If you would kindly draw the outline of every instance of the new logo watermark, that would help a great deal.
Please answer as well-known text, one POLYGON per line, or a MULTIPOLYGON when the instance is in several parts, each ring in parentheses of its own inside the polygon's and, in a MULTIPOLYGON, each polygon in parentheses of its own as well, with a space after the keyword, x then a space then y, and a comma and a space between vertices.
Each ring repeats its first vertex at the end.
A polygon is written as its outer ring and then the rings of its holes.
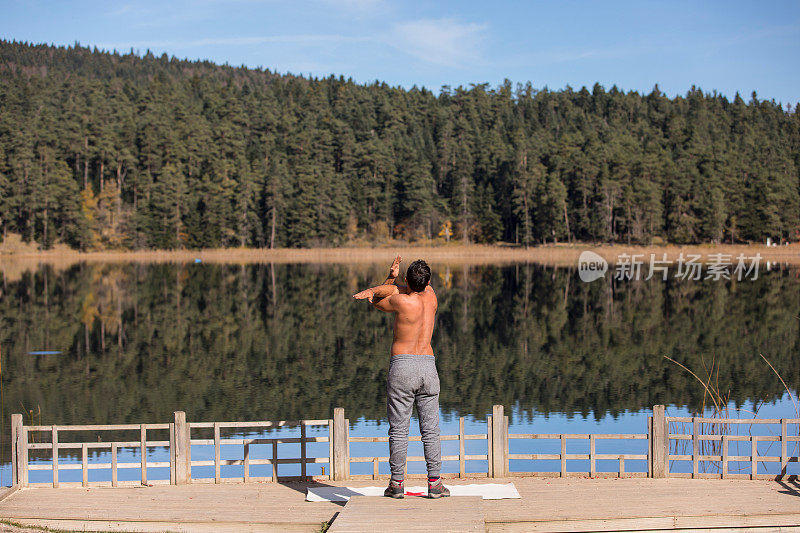
POLYGON ((579 261, 579 266, 578 270, 580 279, 585 282, 591 282, 604 276, 608 269, 608 263, 603 257, 596 253, 591 251, 584 251, 580 254, 579 261))
MULTIPOLYGON (((704 263, 700 254, 687 254, 681 253, 675 261, 668 260, 665 252, 660 259, 654 254, 649 254, 649 259, 645 259, 647 254, 630 254, 624 253, 618 255, 613 267, 613 279, 618 280, 649 280, 657 276, 666 281, 670 276, 670 268, 674 271, 674 278, 685 280, 729 280, 734 279, 741 281, 748 278, 754 280, 758 278, 761 259, 760 252, 753 256, 747 256, 740 254, 735 258, 730 254, 716 253, 710 254, 704 263)), ((604 277, 609 268, 608 262, 600 255, 591 251, 583 251, 579 257, 578 271, 580 279, 585 282, 591 282, 604 277)))

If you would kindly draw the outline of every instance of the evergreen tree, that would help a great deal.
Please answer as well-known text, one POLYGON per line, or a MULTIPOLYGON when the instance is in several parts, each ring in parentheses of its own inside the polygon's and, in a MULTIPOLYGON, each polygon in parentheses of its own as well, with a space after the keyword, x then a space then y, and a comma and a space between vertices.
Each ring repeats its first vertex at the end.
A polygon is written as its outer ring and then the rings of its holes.
POLYGON ((81 249, 337 245, 367 237, 378 243, 394 238, 436 239, 446 225, 461 242, 509 241, 526 245, 563 240, 639 243, 660 239, 678 243, 800 240, 800 128, 797 110, 759 99, 755 92, 747 103, 737 93, 733 100, 692 87, 685 95, 669 99, 656 87, 647 95, 599 86, 553 91, 504 81, 500 86, 443 87, 438 96, 423 88, 402 89, 377 82, 362 86, 342 77, 307 78, 151 55, 113 54, 76 46, 66 48, 0 41, 0 227, 46 247, 62 242, 81 249))

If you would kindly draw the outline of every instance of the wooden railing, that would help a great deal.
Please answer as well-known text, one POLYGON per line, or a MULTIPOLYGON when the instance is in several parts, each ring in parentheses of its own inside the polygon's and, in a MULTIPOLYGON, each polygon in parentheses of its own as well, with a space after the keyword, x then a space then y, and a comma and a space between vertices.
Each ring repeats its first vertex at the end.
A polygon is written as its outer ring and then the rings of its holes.
MULTIPOLYGON (((26 426, 22 424, 22 415, 12 415, 12 484, 24 486, 110 486, 231 482, 242 481, 279 481, 279 464, 300 464, 301 476, 280 476, 281 481, 307 479, 306 466, 312 463, 329 464, 332 454, 322 457, 309 457, 306 444, 313 442, 331 442, 329 436, 306 436, 308 426, 325 426, 330 432, 333 420, 323 420, 232 422, 207 422, 187 423, 184 412, 174 412, 174 422, 162 424, 80 425, 64 426, 26 426), (222 431, 226 429, 238 430, 275 428, 300 426, 300 437, 249 438, 242 436, 222 439, 222 431), (300 444, 300 458, 278 458, 277 446, 282 443, 300 444), (214 460, 191 460, 191 447, 210 445, 214 447, 214 460), (139 451, 140 462, 117 462, 118 452, 122 449, 135 449, 139 451), (168 448, 170 461, 148 461, 148 448, 168 448), (88 433, 99 442, 63 442, 64 433, 88 433), (29 483, 29 471, 51 471, 52 483, 29 483), (81 463, 62 464, 59 459, 64 450, 81 450, 81 463), (140 468, 141 478, 135 481, 118 481, 119 469, 140 468), (82 481, 64 483, 59 480, 59 471, 82 470, 82 481), (251 458, 251 447, 259 445, 271 446, 271 458, 251 458), (243 459, 222 459, 222 447, 240 447, 243 451, 243 459), (252 465, 271 465, 272 475, 268 478, 250 476, 252 465), (221 466, 240 465, 244 474, 240 477, 221 477, 221 466), (116 438, 121 433, 139 432, 140 440, 113 440, 99 441, 101 433, 116 438), (30 453, 46 449, 51 460, 44 464, 30 464, 30 453), (89 481, 89 470, 110 470, 111 481, 89 481), (89 453, 100 450, 110 450, 110 462, 89 462, 89 453), (155 468, 169 468, 169 479, 148 479, 148 470, 155 468), (192 467, 214 466, 214 477, 192 476, 192 467), (168 430, 168 440, 147 440, 147 431, 168 430), (213 430, 213 439, 190 438, 192 430, 213 430), (30 442, 39 433, 50 442, 30 442)), ((329 473, 326 478, 333 479, 329 473)))
MULTIPOLYGON (((487 419, 486 433, 476 434, 465 434, 463 417, 459 418, 459 433, 455 435, 441 435, 441 441, 458 441, 458 455, 443 455, 441 459, 445 462, 458 462, 459 466, 458 472, 442 473, 443 477, 570 477, 575 477, 588 475, 592 477, 606 477, 612 475, 616 477, 647 477, 649 472, 649 454, 596 454, 596 440, 648 440, 648 434, 513 434, 508 432, 508 417, 504 415, 504 406, 496 405, 487 419), (552 439, 560 441, 561 447, 559 454, 535 454, 509 453, 509 444, 511 440, 530 440, 541 441, 552 439), (559 460, 561 469, 555 472, 541 471, 511 472, 509 466, 511 460, 559 460), (588 441, 589 454, 567 454, 567 439, 577 440, 582 439, 588 441), (468 440, 486 440, 486 454, 468 454, 464 451, 468 440), (644 472, 625 472, 625 459, 648 461, 648 469, 644 472), (618 462, 618 472, 598 472, 596 468, 596 460, 612 459, 618 462), (588 460, 590 469, 586 472, 567 471, 567 460, 588 460), (465 463, 468 461, 487 461, 486 472, 466 472, 465 463)), ((378 469, 379 463, 389 461, 387 456, 367 456, 348 457, 350 463, 373 463, 373 474, 349 476, 355 479, 376 479, 381 477, 378 469)), ((348 442, 353 443, 376 442, 388 442, 388 437, 349 437, 348 442)), ((422 462, 426 459, 421 456, 408 456, 407 462, 422 462)), ((425 478, 424 474, 408 475, 406 470, 405 478, 425 478)), ((417 442, 421 440, 421 436, 411 436, 408 441, 417 442)))
MULTIPOLYGON (((184 412, 174 412, 174 422, 158 424, 24 426, 22 414, 12 415, 12 482, 18 486, 77 486, 245 482, 260 481, 376 479, 382 477, 378 465, 389 458, 378 454, 351 457, 351 443, 387 443, 388 437, 349 436, 349 422, 341 408, 336 408, 330 420, 231 422, 187 422, 184 412), (289 427, 299 428, 300 436, 247 437, 247 429, 260 431, 289 427), (138 462, 118 462, 119 449, 136 449, 141 457, 138 462), (29 471, 51 471, 52 481, 45 483, 29 483, 29 471), (299 444, 299 457, 279 457, 279 444, 299 444), (147 460, 150 448, 169 448, 169 461, 147 460), (59 480, 59 471, 82 470, 81 481, 65 483, 59 480), (111 481, 89 481, 89 470, 110 469, 111 481), (198 453, 201 446, 213 446, 213 459, 192 459, 192 446, 198 453), (119 469, 140 469, 140 480, 118 480, 119 469), (309 456, 308 443, 327 443, 327 455, 309 456), (351 464, 372 463, 372 474, 351 474, 351 464), (148 470, 168 467, 169 479, 148 479, 148 470), (279 465, 299 464, 300 475, 280 475, 279 465), (90 453, 109 450, 110 462, 90 462, 90 453), (222 466, 242 466, 241 475, 223 477, 222 466), (270 476, 253 476, 251 466, 270 465, 270 476), (222 449, 242 450, 242 459, 223 459, 222 449), (193 475, 193 467, 213 467, 213 476, 193 475), (60 454, 72 452, 73 462, 79 450, 81 462, 61 463, 60 454), (322 474, 308 475, 308 464, 323 464, 322 474), (308 427, 327 429, 327 435, 307 436, 308 427), (168 432, 168 440, 148 440, 148 431, 151 439, 154 432, 168 432), (82 433, 84 442, 67 442, 63 436, 82 433), (30 464, 31 451, 41 460, 49 457, 49 462, 30 464), (124 433, 135 434, 134 440, 121 438, 124 433), (201 432, 211 433, 212 438, 199 438, 201 432), (87 442, 86 432, 99 441, 87 442), (223 436, 223 431, 239 433, 223 436)), ((458 435, 441 435, 442 442, 458 441, 458 454, 443 455, 442 462, 458 462, 458 471, 442 473, 444 477, 576 476, 605 477, 696 477, 797 479, 797 474, 788 474, 788 464, 798 462, 797 452, 789 444, 800 442, 796 429, 800 419, 729 419, 666 417, 664 407, 657 404, 647 422, 647 432, 640 434, 532 434, 510 433, 503 406, 496 405, 487 420, 485 433, 466 434, 464 417, 460 418, 458 435), (647 453, 596 453, 597 441, 647 440, 647 453), (560 443, 559 453, 509 453, 510 441, 529 445, 548 440, 560 443), (739 424, 771 424, 781 426, 777 435, 731 435, 729 427, 739 424), (516 460, 547 460, 560 462, 556 471, 510 471, 509 464, 516 460), (759 454, 759 443, 780 443, 780 456, 759 454), (758 463, 780 462, 779 474, 757 473, 758 463), (749 442, 749 455, 729 455, 731 443, 749 442), (750 472, 745 474, 729 472, 730 462, 750 461, 750 472), (567 443, 576 441, 588 444, 588 453, 567 453, 567 443), (467 441, 484 441, 486 453, 466 453, 467 441), (680 461, 692 461, 692 473, 673 472, 671 466, 680 461), (597 461, 617 461, 617 470, 612 472, 598 472, 597 461), (646 471, 628 471, 625 461, 646 461, 646 471), (589 461, 585 472, 567 469, 569 461, 589 461), (467 462, 485 461, 484 471, 467 470, 467 462), (691 442, 692 454, 679 453, 679 443, 691 442), (715 464, 719 472, 701 472, 701 465, 715 464), (691 424, 692 433, 678 432, 678 424, 691 424)), ((425 461, 423 456, 409 456, 407 462, 425 461)), ((410 436, 410 442, 421 441, 421 436, 410 436)), ((407 477, 425 477, 421 474, 407 477)))
POLYGON ((171 468, 171 462, 155 462, 147 460, 147 449, 151 447, 172 447, 172 437, 169 441, 157 440, 147 440, 147 430, 168 430, 172 436, 174 424, 81 425, 67 426, 25 426, 21 425, 22 415, 12 415, 12 468, 13 484, 28 485, 28 471, 45 470, 52 471, 52 487, 60 487, 59 470, 82 470, 81 486, 89 486, 89 470, 104 469, 111 469, 111 486, 118 486, 118 469, 137 468, 141 471, 141 485, 148 484, 148 468, 171 468), (139 432, 140 439, 135 441, 87 442, 60 442, 64 433, 87 432, 107 432, 109 431, 139 432), (141 455, 141 461, 134 463, 120 463, 116 460, 120 448, 139 448, 141 455), (29 464, 29 450, 51 450, 52 464, 29 464), (81 450, 81 464, 59 464, 59 450, 81 450), (110 450, 110 463, 89 463, 89 451, 110 450), (44 433, 50 436, 50 442, 28 442, 29 436, 37 433, 44 433))
POLYGON ((204 428, 213 429, 213 439, 196 439, 188 438, 190 453, 191 445, 214 445, 214 460, 191 460, 191 456, 183 463, 187 466, 185 477, 192 482, 208 482, 219 483, 229 481, 269 481, 278 482, 279 478, 278 464, 300 464, 301 476, 280 476, 282 480, 296 479, 301 480, 307 479, 307 464, 320 463, 328 464, 330 455, 326 457, 307 457, 307 442, 331 442, 328 436, 308 437, 306 431, 308 426, 327 426, 330 433, 331 420, 302 420, 296 421, 230 422, 189 423, 188 430, 204 428), (221 438, 221 429, 228 428, 245 429, 291 427, 300 426, 300 437, 248 438, 221 438), (295 444, 300 443, 300 458, 278 458, 278 444, 295 444), (243 478, 221 478, 221 469, 222 465, 241 465, 243 469, 243 478), (221 446, 241 446, 243 453, 243 459, 221 459, 221 446), (214 478, 192 477, 192 466, 214 466, 214 478), (251 458, 251 446, 266 445, 271 448, 270 458, 258 459, 251 458), (250 475, 252 465, 271 465, 271 477, 255 477, 250 475))
POLYGON ((612 475, 616 477, 648 477, 650 460, 650 454, 596 454, 596 441, 601 440, 648 440, 648 434, 509 434, 507 439, 533 439, 538 440, 551 439, 560 441, 560 454, 509 454, 509 459, 532 460, 558 460, 560 464, 559 472, 537 472, 530 474, 523 472, 511 472, 510 476, 525 476, 529 475, 551 477, 581 477, 587 474, 591 477, 607 477, 612 475), (567 454, 567 440, 588 440, 589 453, 583 454, 567 454), (625 460, 644 460, 648 462, 648 469, 644 472, 626 472, 625 465, 625 460), (597 472, 597 460, 613 460, 618 462, 618 470, 614 472, 597 472), (567 460, 586 460, 590 463, 588 471, 567 471, 567 460))
POLYGON ((800 436, 789 434, 789 426, 800 424, 800 419, 725 419, 701 417, 666 417, 666 422, 671 429, 668 435, 669 442, 668 451, 667 459, 673 464, 677 462, 690 461, 692 465, 691 473, 669 472, 670 477, 753 479, 771 479, 787 477, 788 464, 798 462, 798 455, 790 455, 790 443, 800 443, 800 436), (734 426, 745 427, 751 432, 753 426, 767 428, 771 426, 775 428, 775 435, 738 435, 730 434, 734 426), (779 443, 780 455, 759 454, 759 444, 779 443), (758 464, 780 462, 779 474, 758 472, 758 464), (730 455, 731 443, 747 443, 748 455, 730 455), (743 472, 730 472, 730 462, 748 463, 743 472), (691 443, 691 453, 678 453, 682 443, 691 443), (692 432, 677 432, 679 425, 686 427, 687 423, 692 432), (713 472, 701 471, 701 464, 708 468, 702 468, 713 472))
MULTIPOLYGON (((459 433, 455 435, 440 435, 441 442, 458 441, 459 445, 459 453, 455 455, 442 455, 441 460, 445 462, 458 462, 460 470, 456 473, 443 473, 442 477, 481 477, 492 476, 490 471, 479 473, 474 472, 466 473, 466 461, 488 461, 492 453, 489 448, 486 454, 465 454, 466 440, 487 440, 487 446, 491 446, 488 438, 491 434, 492 416, 488 416, 487 433, 477 434, 464 434, 464 417, 459 417, 459 433)), ((367 475, 349 474, 349 479, 376 479, 380 478, 379 469, 379 463, 389 461, 389 456, 368 456, 350 457, 348 452, 348 463, 372 463, 373 469, 372 473, 367 475)), ((388 437, 348 437, 348 443, 388 443, 389 439, 388 437)), ((405 474, 406 478, 425 478, 424 474, 418 474, 407 475, 407 462, 424 462, 425 458, 421 456, 407 456, 407 461, 405 474)), ((421 442, 421 436, 409 436, 409 442, 421 442)))

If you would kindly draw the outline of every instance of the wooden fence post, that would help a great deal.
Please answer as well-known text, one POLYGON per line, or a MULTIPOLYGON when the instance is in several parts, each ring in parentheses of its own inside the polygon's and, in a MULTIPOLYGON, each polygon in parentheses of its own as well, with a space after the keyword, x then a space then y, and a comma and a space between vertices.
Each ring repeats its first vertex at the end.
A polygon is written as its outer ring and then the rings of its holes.
POLYGON ((728 478, 728 459, 729 439, 729 435, 722 435, 722 450, 721 454, 722 464, 722 475, 721 473, 722 480, 728 478))
POLYGON ((491 478, 494 477, 493 470, 493 434, 492 430, 493 418, 490 414, 487 418, 487 464, 488 462, 487 476, 491 478))
POLYGON ((301 441, 300 445, 301 453, 301 477, 303 482, 307 481, 306 452, 306 426, 305 421, 301 420, 300 422, 301 426, 301 441))
POLYGON ((147 485, 147 457, 146 434, 146 428, 145 424, 140 424, 140 463, 141 485, 147 485))
POLYGON ((464 421, 464 417, 460 417, 459 420, 459 478, 464 478, 466 473, 465 472, 465 444, 464 421))
POLYGON ((170 485, 176 485, 176 459, 175 450, 176 446, 175 429, 175 423, 170 421, 169 426, 169 458, 170 466, 169 470, 170 474, 170 485))
POLYGON ((509 458, 509 440, 508 436, 509 432, 509 418, 506 414, 504 417, 504 423, 503 430, 505 446, 504 447, 503 457, 504 467, 504 471, 507 478, 510 475, 509 458))
POLYGON ((783 480, 787 474, 788 461, 787 452, 787 424, 786 419, 781 419, 781 430, 780 441, 781 447, 780 454, 781 452, 780 467, 780 475, 783 480))
POLYGON ((333 479, 337 481, 345 480, 349 479, 349 439, 347 423, 344 416, 344 408, 334 408, 333 427, 333 458, 332 462, 333 474, 333 479))
POLYGON ((82 487, 88 487, 88 446, 86 442, 84 442, 81 447, 82 453, 82 460, 81 464, 82 466, 82 487))
POLYGON ((174 414, 174 438, 175 448, 174 455, 175 475, 174 479, 176 485, 188 484, 191 477, 190 472, 189 427, 186 421, 186 416, 184 411, 176 411, 174 414))
POLYGON ((219 484, 221 481, 221 468, 220 431, 220 427, 219 422, 214 422, 214 458, 215 484, 219 484))
POLYGON ((16 486, 22 483, 23 478, 22 471, 23 463, 21 454, 22 450, 21 442, 23 422, 23 415, 19 414, 12 414, 11 420, 12 466, 12 486, 16 486))
POLYGON ((59 487, 59 475, 58 438, 58 431, 55 425, 51 429, 52 461, 52 470, 53 468, 52 479, 53 487, 55 488, 59 487))
POLYGON ((700 445, 700 424, 697 417, 692 417, 693 432, 692 435, 692 463, 693 467, 692 474, 692 478, 699 478, 699 467, 700 445))
POLYGON ((492 455, 491 459, 492 463, 492 477, 508 477, 508 465, 506 452, 507 446, 507 435, 503 405, 494 405, 492 415, 492 455))
POLYGON ((652 472, 651 474, 653 478, 667 478, 669 467, 668 463, 669 443, 668 430, 669 432, 668 423, 665 414, 665 409, 664 405, 655 405, 653 408, 652 431, 649 436, 652 461, 652 472))

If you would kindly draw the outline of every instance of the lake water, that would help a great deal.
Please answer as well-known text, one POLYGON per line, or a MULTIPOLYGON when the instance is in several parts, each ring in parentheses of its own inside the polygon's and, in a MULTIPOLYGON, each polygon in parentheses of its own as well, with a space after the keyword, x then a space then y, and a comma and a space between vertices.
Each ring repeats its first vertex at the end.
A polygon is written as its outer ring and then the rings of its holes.
MULTIPOLYGON (((79 264, 59 270, 47 266, 3 275, 0 303, 0 347, 2 351, 2 484, 10 483, 9 414, 24 413, 29 424, 61 424, 169 422, 176 410, 186 411, 188 421, 229 421, 331 418, 333 407, 344 407, 353 436, 386 436, 385 383, 391 340, 391 317, 350 296, 359 289, 382 282, 386 265, 296 264, 79 264)), ((794 393, 800 384, 800 271, 780 268, 760 272, 757 280, 613 280, 582 283, 575 269, 526 264, 493 267, 433 265, 433 284, 440 301, 433 341, 442 387, 440 398, 443 434, 458 433, 458 417, 465 416, 467 433, 486 432, 486 417, 494 403, 505 405, 512 433, 644 433, 652 404, 667 404, 669 416, 687 416, 711 405, 700 382, 664 356, 680 362, 720 391, 732 416, 798 417, 784 385, 759 354, 764 354, 794 393)), ((558 441, 543 442, 532 452, 528 443, 512 441, 510 453, 557 453, 558 441)), ((386 455, 386 443, 354 447, 353 455, 386 455)), ((645 453, 645 440, 613 445, 618 452, 645 453)), ((353 464, 354 473, 371 473, 372 464, 353 464)), ((645 471, 644 461, 632 461, 626 469, 645 471)), ((61 480, 79 479, 80 471, 66 471, 61 480)), ((421 444, 412 442, 409 455, 422 455, 421 444)), ((475 461, 467 470, 485 471, 485 462, 475 461)), ((454 442, 444 442, 443 454, 455 453, 454 442)), ((570 462, 570 471, 588 469, 578 461, 570 462)), ((138 472, 124 472, 120 479, 138 479, 138 472)), ((577 442, 567 453, 586 453, 577 442)), ((617 462, 611 461, 597 470, 614 470, 617 462)), ((411 463, 409 472, 421 471, 422 465, 411 463)), ((136 451, 119 459, 136 461, 136 451)), ((527 468, 512 461, 512 471, 527 468)))

